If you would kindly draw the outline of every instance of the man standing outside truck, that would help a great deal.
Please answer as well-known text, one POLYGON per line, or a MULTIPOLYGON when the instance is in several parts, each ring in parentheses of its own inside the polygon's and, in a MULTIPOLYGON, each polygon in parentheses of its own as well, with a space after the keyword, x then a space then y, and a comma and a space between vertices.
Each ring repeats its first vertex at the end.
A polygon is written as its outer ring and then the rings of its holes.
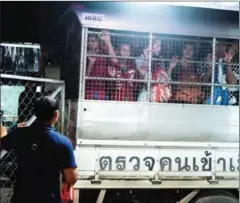
POLYGON ((59 113, 57 101, 49 97, 43 97, 35 102, 34 111, 37 118, 35 123, 28 127, 18 128, 10 133, 8 135, 5 127, 1 127, 1 137, 0 148, 9 151, 15 148, 17 156, 17 162, 18 166, 16 182, 14 188, 14 194, 10 203, 61 203, 60 190, 60 173, 62 172, 64 176, 65 182, 71 186, 74 185, 77 179, 77 166, 75 160, 72 144, 68 138, 55 130, 54 126, 57 122, 59 118, 59 113))

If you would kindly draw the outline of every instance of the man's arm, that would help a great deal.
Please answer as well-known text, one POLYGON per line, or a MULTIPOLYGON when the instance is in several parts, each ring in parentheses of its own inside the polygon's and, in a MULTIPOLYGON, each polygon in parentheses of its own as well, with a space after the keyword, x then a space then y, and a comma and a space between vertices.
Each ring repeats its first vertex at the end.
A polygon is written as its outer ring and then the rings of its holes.
POLYGON ((62 164, 63 170, 64 178, 66 182, 67 183, 72 186, 73 185, 76 183, 78 175, 77 172, 77 167, 75 159, 74 152, 72 144, 68 139, 63 149, 63 166, 62 164))
POLYGON ((7 134, 7 127, 1 126, 0 129, 0 138, 2 138, 6 136, 7 134))

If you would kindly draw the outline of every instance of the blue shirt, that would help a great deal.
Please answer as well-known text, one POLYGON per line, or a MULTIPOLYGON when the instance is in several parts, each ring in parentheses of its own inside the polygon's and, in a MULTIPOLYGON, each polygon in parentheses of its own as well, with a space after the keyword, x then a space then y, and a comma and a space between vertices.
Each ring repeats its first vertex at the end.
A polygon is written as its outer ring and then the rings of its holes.
POLYGON ((26 128, 19 128, 13 131, 2 139, 2 148, 8 151, 13 149, 16 151, 18 168, 16 176, 17 176, 13 194, 12 203, 30 202, 39 203, 61 203, 60 192, 60 172, 67 168, 77 168, 72 144, 67 137, 59 133, 52 127, 43 125, 44 124, 36 123, 31 126, 26 128))

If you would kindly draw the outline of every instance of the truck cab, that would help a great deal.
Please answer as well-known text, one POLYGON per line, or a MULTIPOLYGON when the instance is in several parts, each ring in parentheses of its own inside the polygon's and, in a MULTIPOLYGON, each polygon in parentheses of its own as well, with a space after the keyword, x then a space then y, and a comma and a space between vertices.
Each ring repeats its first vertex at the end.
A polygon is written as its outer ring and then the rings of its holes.
POLYGON ((90 4, 74 5, 59 19, 65 34, 63 41, 64 63, 61 74, 66 83, 67 110, 67 134, 74 141, 79 173, 79 179, 75 187, 76 203, 80 189, 80 202, 114 202, 124 197, 122 201, 155 202, 163 198, 165 202, 188 202, 207 203, 221 201, 228 203, 238 201, 239 173, 239 4, 204 2, 194 5, 169 5, 162 3, 107 2, 95 3, 90 4), (94 201, 95 192, 100 192, 94 201))

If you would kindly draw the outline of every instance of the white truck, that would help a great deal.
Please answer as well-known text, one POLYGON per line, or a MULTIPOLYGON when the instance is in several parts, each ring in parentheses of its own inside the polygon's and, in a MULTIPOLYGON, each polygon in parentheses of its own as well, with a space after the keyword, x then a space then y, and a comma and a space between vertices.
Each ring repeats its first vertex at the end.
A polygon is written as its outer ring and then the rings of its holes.
MULTIPOLYGON (((66 30, 65 63, 62 73, 66 82, 66 93, 68 101, 68 134, 75 143, 79 175, 79 178, 75 186, 75 202, 125 202, 208 203, 229 203, 238 202, 239 176, 239 106, 214 105, 214 96, 215 86, 221 85, 215 83, 215 72, 218 68, 217 53, 217 43, 238 43, 239 35, 239 2, 222 2, 166 3, 156 2, 152 3, 122 2, 95 2, 71 7, 61 18, 60 23, 66 30), (201 64, 208 53, 212 53, 212 78, 209 83, 203 84, 209 87, 210 103, 195 104, 140 102, 94 100, 86 99, 85 89, 88 81, 115 81, 111 78, 86 75, 89 57, 99 57, 111 59, 112 55, 88 53, 89 38, 94 35, 101 36, 101 30, 109 30, 113 44, 124 43, 124 39, 131 38, 132 46, 142 45, 151 47, 154 39, 158 37, 162 40, 162 50, 172 50, 171 54, 175 53, 182 42, 193 41, 198 45, 198 59, 193 59, 192 63, 201 64)), ((154 56, 149 56, 152 60, 148 60, 149 70, 151 70, 154 56)), ((147 87, 152 84, 152 80, 148 76, 147 87)), ((129 57, 133 60, 138 59, 140 55, 129 57)), ((162 60, 169 61, 169 57, 165 55, 162 60)), ((229 84, 225 84, 225 88, 231 89, 229 84)), ((239 91, 239 84, 234 87, 239 91)), ((135 79, 131 81, 143 82, 135 79)), ((119 55, 115 58, 124 58, 119 55)), ((237 65, 239 69, 239 59, 237 65)))

